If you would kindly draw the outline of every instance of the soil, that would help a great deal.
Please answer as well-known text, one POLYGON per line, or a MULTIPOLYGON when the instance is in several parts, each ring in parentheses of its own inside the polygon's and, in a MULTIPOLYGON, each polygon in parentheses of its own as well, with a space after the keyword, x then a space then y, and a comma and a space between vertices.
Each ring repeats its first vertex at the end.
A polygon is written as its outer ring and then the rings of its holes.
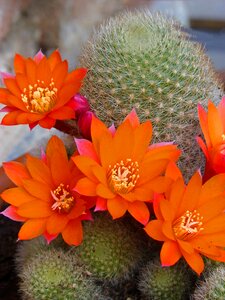
POLYGON ((3 216, 0 216, 0 300, 20 300, 20 297, 18 293, 18 280, 16 274, 15 268, 14 257, 16 249, 17 239, 17 235, 21 224, 10 220, 3 216))

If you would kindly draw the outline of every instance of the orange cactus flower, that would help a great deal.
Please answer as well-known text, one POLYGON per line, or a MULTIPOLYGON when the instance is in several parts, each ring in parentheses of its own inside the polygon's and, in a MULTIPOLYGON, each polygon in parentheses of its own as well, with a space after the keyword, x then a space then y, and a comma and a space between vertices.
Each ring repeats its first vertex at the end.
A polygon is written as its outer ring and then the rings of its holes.
POLYGON ((91 218, 89 208, 95 205, 95 198, 81 196, 72 190, 81 176, 80 172, 71 160, 68 161, 66 150, 61 140, 54 135, 49 141, 46 150, 46 154, 42 154, 42 160, 28 155, 25 165, 17 162, 12 162, 4 163, 4 169, 9 178, 18 186, 4 191, 1 196, 3 200, 10 204, 10 205, 2 214, 14 220, 25 222, 20 229, 18 236, 20 240, 25 240, 34 238, 41 235, 45 236, 47 240, 51 240, 61 233, 65 242, 71 245, 79 245, 82 240, 82 220, 91 218))
POLYGON ((206 180, 212 176, 221 173, 225 173, 225 97, 223 97, 217 108, 210 100, 208 106, 208 114, 200 104, 198 107, 198 111, 201 128, 204 135, 205 140, 205 144, 200 137, 197 137, 197 141, 203 152, 206 158, 206 165, 205 169, 204 180, 206 180))
POLYGON ((7 105, 1 110, 8 113, 3 118, 1 123, 5 125, 29 124, 31 129, 38 124, 44 128, 52 128, 55 124, 56 120, 63 120, 75 118, 75 114, 71 97, 75 95, 81 87, 82 81, 86 74, 86 69, 77 69, 68 74, 68 64, 66 60, 62 61, 59 51, 55 50, 47 59, 40 50, 34 58, 26 58, 16 53, 14 61, 15 75, 1 73, 6 88, 0 88, 0 103, 7 105))
MULTIPOLYGON (((169 266, 173 265, 183 256, 192 269, 199 275, 204 269, 204 263, 201 254, 217 261, 225 262, 225 252, 223 249, 225 246, 225 193, 225 174, 220 174, 213 177, 202 185, 202 177, 197 171, 186 186, 182 177, 178 174, 177 178, 170 187, 168 191, 163 195, 156 195, 153 202, 153 206, 156 219, 149 222, 145 228, 146 233, 151 237, 156 240, 164 242, 160 254, 161 262, 163 266, 169 266)), ((173 170, 176 172, 175 167, 173 170)))
POLYGON ((170 182, 163 175, 170 160, 176 161, 181 153, 176 146, 169 143, 149 145, 152 135, 152 126, 150 121, 140 124, 134 109, 116 130, 113 126, 108 129, 103 123, 94 116, 92 117, 91 132, 92 142, 84 139, 76 139, 77 148, 80 155, 78 155, 72 158, 75 163, 85 176, 77 182, 75 189, 78 193, 88 196, 97 196, 96 206, 95 210, 108 210, 111 215, 114 219, 121 217, 128 211, 132 216, 142 224, 146 224, 149 219, 149 211, 146 202, 152 201, 154 192, 164 192, 170 182))

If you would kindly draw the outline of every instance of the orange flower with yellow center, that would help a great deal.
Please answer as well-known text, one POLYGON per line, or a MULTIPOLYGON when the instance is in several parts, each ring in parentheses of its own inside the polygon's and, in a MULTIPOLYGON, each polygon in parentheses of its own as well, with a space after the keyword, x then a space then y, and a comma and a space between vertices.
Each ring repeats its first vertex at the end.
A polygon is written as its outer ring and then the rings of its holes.
MULTIPOLYGON (((201 254, 217 261, 225 262, 225 252, 223 249, 225 246, 225 193, 225 174, 216 175, 202 185, 202 179, 198 171, 191 179, 186 187, 182 178, 178 174, 177 178, 164 195, 156 195, 153 204, 155 214, 157 219, 149 222, 145 228, 148 235, 154 239, 164 242, 160 254, 161 262, 163 266, 169 266, 173 265, 183 256, 192 269, 199 275, 204 269, 204 263, 201 254)), ((176 172, 175 167, 173 170, 176 172)))
POLYGON ((72 158, 77 166, 85 176, 77 182, 75 189, 79 194, 97 197, 96 210, 108 210, 113 218, 118 218, 124 215, 127 210, 136 220, 145 225, 149 219, 149 211, 146 202, 152 201, 154 192, 164 192, 170 182, 168 179, 163 176, 166 168, 170 160, 175 161, 179 158, 180 152, 175 145, 170 143, 149 145, 152 135, 152 126, 150 121, 140 124, 135 111, 132 111, 123 122, 116 130, 113 126, 108 129, 101 121, 93 116, 91 127, 91 133, 92 141, 76 139, 77 148, 80 155, 75 156, 72 158))
POLYGON ((71 245, 78 245, 81 243, 83 234, 81 220, 91 219, 89 209, 96 204, 94 198, 82 196, 73 190, 77 181, 83 176, 71 160, 68 161, 66 150, 61 140, 55 136, 49 140, 46 150, 46 154, 40 159, 31 156, 27 156, 26 165, 16 162, 12 162, 4 163, 4 169, 9 178, 18 186, 4 191, 1 196, 3 200, 10 204, 10 205, 2 214, 14 220, 25 222, 19 232, 19 240, 31 239, 41 235, 45 236, 47 240, 51 240, 61 233, 65 242, 71 245))
POLYGON ((77 69, 68 74, 68 64, 66 60, 62 61, 59 51, 55 50, 47 59, 40 50, 34 58, 25 58, 18 54, 15 55, 14 63, 15 71, 15 75, 6 74, 2 73, 3 81, 7 88, 0 88, 0 103, 7 105, 1 110, 8 113, 2 119, 2 125, 29 124, 31 129, 38 124, 42 127, 47 128, 52 128, 55 124, 56 120, 63 120, 76 118, 72 102, 71 97, 78 93, 86 73, 86 69, 77 69))
POLYGON ((206 158, 206 164, 204 176, 204 180, 208 179, 212 176, 221 173, 225 173, 225 97, 223 97, 217 108, 210 100, 208 106, 208 114, 201 105, 198 106, 198 110, 200 125, 205 139, 205 144, 201 137, 197 137, 197 141, 203 152, 206 158))

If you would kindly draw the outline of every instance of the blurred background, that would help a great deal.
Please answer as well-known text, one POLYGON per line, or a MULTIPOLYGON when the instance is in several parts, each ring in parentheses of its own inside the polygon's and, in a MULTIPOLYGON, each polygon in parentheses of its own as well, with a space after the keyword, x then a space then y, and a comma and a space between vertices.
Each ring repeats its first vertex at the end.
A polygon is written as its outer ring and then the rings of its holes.
MULTIPOLYGON (((125 9, 132 10, 138 8, 144 7, 154 11, 160 11, 174 17, 180 21, 182 25, 191 33, 193 39, 198 41, 204 45, 207 53, 210 56, 219 75, 225 82, 225 0, 122 0, 22 0, 0 0, 0 71, 12 72, 13 58, 16 52, 26 56, 32 56, 40 49, 47 54, 51 53, 54 49, 58 48, 62 54, 63 58, 68 60, 71 68, 76 67, 79 55, 82 50, 82 46, 89 37, 94 27, 99 25, 104 20, 112 16, 125 9)), ((6 127, 0 126, 0 133, 1 144, 0 151, 0 165, 4 161, 13 159, 39 144, 39 141, 47 137, 52 134, 54 130, 49 131, 41 128, 36 128, 30 132, 28 126, 22 126, 6 127)))

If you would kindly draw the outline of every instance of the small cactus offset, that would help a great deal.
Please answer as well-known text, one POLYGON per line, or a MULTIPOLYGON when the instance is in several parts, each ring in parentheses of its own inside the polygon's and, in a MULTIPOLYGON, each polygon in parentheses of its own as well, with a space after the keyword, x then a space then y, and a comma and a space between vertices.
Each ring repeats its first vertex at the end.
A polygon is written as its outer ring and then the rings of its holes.
POLYGON ((18 253, 18 256, 22 255, 22 258, 17 257, 17 261, 19 262, 18 269, 18 275, 20 279, 20 289, 23 300, 63 300, 61 299, 70 300, 93 300, 106 299, 101 296, 100 289, 87 274, 83 266, 79 262, 75 255, 65 251, 51 247, 48 250, 48 246, 44 247, 39 245, 38 251, 34 250, 33 255, 29 252, 38 244, 33 245, 29 244, 34 242, 33 241, 26 243, 18 253), (26 260, 23 251, 29 254, 26 260), (24 260, 24 265, 19 264, 24 260))
POLYGON ((221 265, 217 268, 213 268, 211 272, 207 275, 203 281, 199 280, 198 285, 193 295, 192 299, 195 300, 224 300, 225 298, 225 267, 221 265))
POLYGON ((144 297, 140 299, 153 300, 183 300, 188 299, 189 292, 191 283, 191 275, 188 271, 185 265, 181 263, 171 267, 162 267, 158 259, 154 259, 156 260, 151 261, 144 267, 140 273, 139 289, 144 297))
POLYGON ((108 214, 100 212, 96 214, 94 222, 88 222, 84 224, 84 239, 82 244, 74 250, 80 258, 81 262, 85 265, 87 269, 96 279, 110 282, 116 284, 132 277, 144 256, 143 246, 143 242, 139 233, 135 232, 136 228, 122 220, 112 220, 108 214))
POLYGON ((196 169, 203 165, 203 160, 195 140, 195 136, 201 134, 197 116, 197 103, 207 104, 208 99, 220 99, 220 85, 215 77, 210 61, 203 51, 200 45, 189 40, 188 35, 180 30, 179 24, 160 15, 153 15, 148 11, 138 11, 134 12, 126 12, 116 17, 112 18, 95 33, 84 49, 79 64, 89 69, 82 92, 90 101, 91 107, 98 117, 109 125, 113 122, 117 124, 135 107, 142 121, 150 118, 154 126, 154 138, 155 142, 170 141, 175 141, 183 151, 183 160, 181 164, 186 177, 190 177, 196 169))

